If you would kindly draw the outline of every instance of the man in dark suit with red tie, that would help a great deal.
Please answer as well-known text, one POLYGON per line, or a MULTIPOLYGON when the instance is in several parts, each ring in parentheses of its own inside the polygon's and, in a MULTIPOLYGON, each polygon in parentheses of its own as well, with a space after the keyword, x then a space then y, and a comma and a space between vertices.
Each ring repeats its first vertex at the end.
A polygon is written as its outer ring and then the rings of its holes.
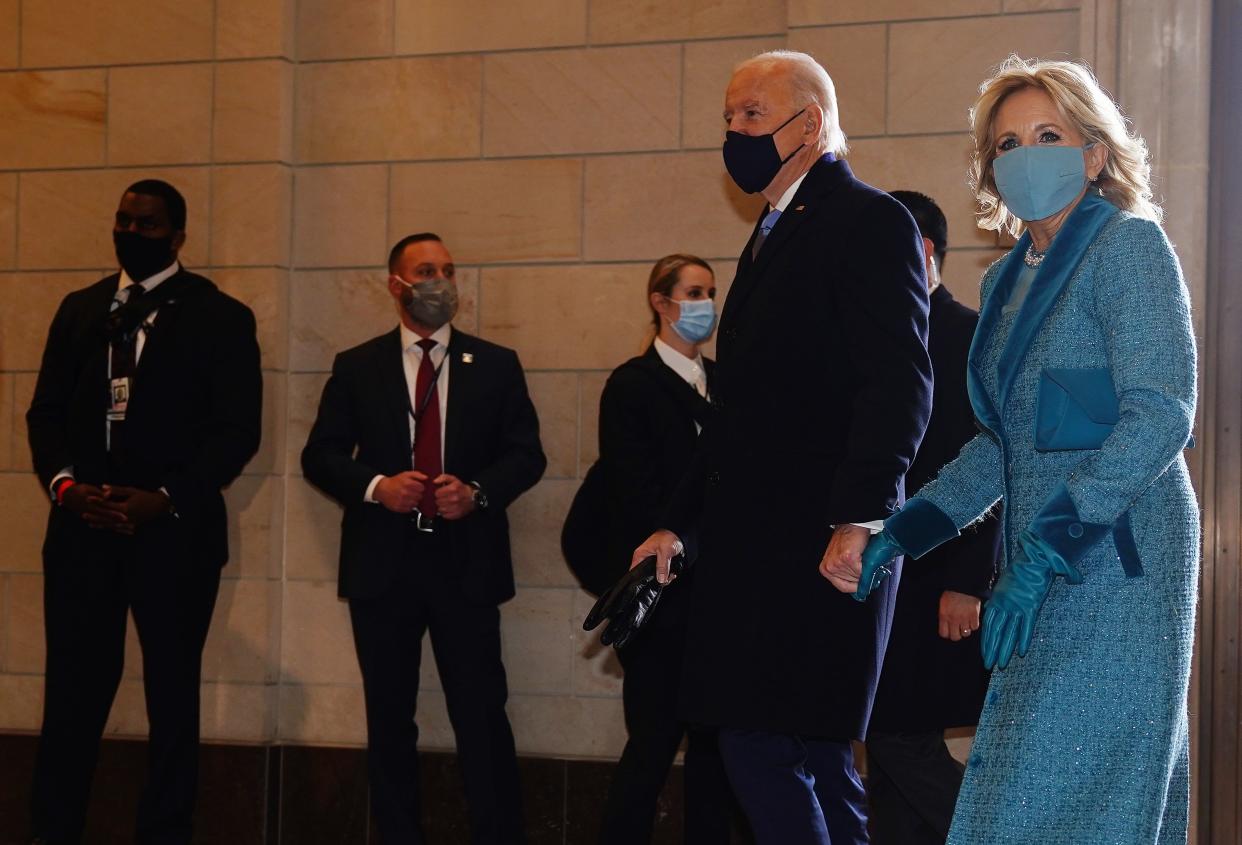
POLYGON ((737 67, 725 95, 724 163, 738 186, 769 201, 742 255, 722 313, 717 343, 716 416, 703 433, 696 458, 656 533, 635 552, 635 565, 654 553, 661 581, 668 578, 668 560, 681 550, 703 557, 693 582, 681 698, 682 718, 719 727, 719 745, 731 783, 759 842, 847 845, 867 842, 865 799, 849 743, 864 736, 892 617, 895 585, 864 606, 838 591, 828 579, 839 578, 902 499, 902 479, 915 454, 929 416, 931 369, 926 346, 928 302, 919 234, 908 212, 890 196, 857 180, 842 157, 846 150, 832 80, 809 54, 777 51, 749 59, 737 67))
POLYGON ((219 291, 210 280, 184 270, 176 257, 186 238, 186 202, 171 184, 144 179, 125 190, 114 218, 113 237, 121 271, 66 296, 53 319, 27 420, 34 467, 53 500, 43 552, 47 658, 43 722, 33 789, 34 842, 73 843, 80 841, 99 743, 122 673, 128 611, 132 612, 142 651, 144 688, 150 726, 148 779, 138 811, 137 842, 188 844, 196 789, 201 656, 228 552, 225 504, 220 491, 238 476, 259 444, 262 383, 254 315, 248 307, 219 291))
POLYGON ((422 636, 429 632, 455 735, 471 820, 472 843, 524 843, 514 740, 505 711, 507 688, 501 653, 499 604, 515 595, 506 507, 539 480, 547 463, 540 444, 537 418, 516 353, 452 328, 457 302, 454 261, 437 235, 424 233, 405 237, 390 251, 388 288, 401 320, 398 328, 337 355, 301 460, 306 478, 343 505, 339 592, 348 602, 365 693, 372 809, 384 842, 422 843, 418 791, 416 704, 422 636))

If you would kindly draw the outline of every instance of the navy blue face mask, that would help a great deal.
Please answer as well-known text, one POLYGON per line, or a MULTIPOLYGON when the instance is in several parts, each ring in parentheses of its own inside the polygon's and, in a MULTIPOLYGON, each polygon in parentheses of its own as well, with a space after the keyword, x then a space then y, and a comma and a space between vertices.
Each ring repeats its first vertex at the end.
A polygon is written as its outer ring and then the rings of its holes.
POLYGON ((805 106, 770 133, 763 135, 749 135, 727 130, 722 152, 726 168, 737 185, 746 193, 758 193, 770 184, 784 164, 806 145, 802 144, 785 157, 781 158, 773 136, 805 111, 805 106))

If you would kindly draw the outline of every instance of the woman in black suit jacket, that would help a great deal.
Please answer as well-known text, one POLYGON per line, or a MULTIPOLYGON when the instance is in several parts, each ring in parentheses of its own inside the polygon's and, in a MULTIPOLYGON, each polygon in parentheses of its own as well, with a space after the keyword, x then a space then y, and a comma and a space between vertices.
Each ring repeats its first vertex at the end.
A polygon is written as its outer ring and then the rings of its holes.
MULTIPOLYGON (((710 336, 716 322, 714 277, 709 264, 695 256, 673 254, 660 259, 653 268, 646 287, 656 336, 644 354, 620 365, 609 377, 601 398, 599 426, 600 466, 607 494, 610 523, 606 543, 608 559, 619 578, 627 570, 632 550, 658 526, 660 513, 691 460, 698 434, 712 411, 707 399, 715 363, 701 356, 699 348, 710 336)), ((633 845, 651 840, 657 800, 683 736, 690 735, 684 766, 686 843, 728 843, 728 785, 715 745, 715 733, 690 728, 675 717, 681 671, 690 576, 667 588, 650 627, 636 633, 618 654, 625 671, 623 698, 629 739, 611 782, 602 822, 600 843, 633 845)))

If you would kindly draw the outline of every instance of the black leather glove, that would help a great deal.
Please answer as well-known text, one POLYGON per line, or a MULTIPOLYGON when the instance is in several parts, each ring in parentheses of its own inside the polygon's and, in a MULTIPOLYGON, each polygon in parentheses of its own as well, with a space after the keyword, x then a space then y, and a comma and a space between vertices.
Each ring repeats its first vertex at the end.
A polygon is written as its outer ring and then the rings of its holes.
MULTIPOLYGON (((602 644, 622 648, 637 631, 650 619, 664 588, 656 580, 656 558, 653 554, 632 568, 599 598, 585 619, 583 625, 584 630, 591 631, 606 619, 611 620, 599 638, 602 644)), ((684 555, 678 555, 670 560, 670 573, 675 576, 681 573, 686 565, 684 555)))

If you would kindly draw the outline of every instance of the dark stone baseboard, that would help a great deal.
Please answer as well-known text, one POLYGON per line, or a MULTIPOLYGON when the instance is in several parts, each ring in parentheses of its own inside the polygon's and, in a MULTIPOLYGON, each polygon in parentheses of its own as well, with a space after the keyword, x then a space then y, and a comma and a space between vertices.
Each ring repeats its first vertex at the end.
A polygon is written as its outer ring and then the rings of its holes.
MULTIPOLYGON (((369 820, 365 755, 363 750, 286 745, 257 746, 209 744, 202 747, 194 842, 209 845, 369 845, 376 842, 369 820)), ((614 764, 602 762, 523 757, 519 758, 529 845, 594 845, 599 817, 614 764)), ((111 739, 103 741, 91 799, 85 841, 93 845, 128 845, 133 841, 134 815, 146 769, 146 742, 111 739)), ((452 753, 425 752, 421 755, 424 825, 429 842, 445 845, 469 842, 467 813, 456 759, 452 753)), ((27 842, 30 783, 38 738, 28 735, 0 734, 0 845, 27 842)), ((653 845, 673 845, 682 841, 682 783, 680 767, 675 767, 660 799, 653 845)))

